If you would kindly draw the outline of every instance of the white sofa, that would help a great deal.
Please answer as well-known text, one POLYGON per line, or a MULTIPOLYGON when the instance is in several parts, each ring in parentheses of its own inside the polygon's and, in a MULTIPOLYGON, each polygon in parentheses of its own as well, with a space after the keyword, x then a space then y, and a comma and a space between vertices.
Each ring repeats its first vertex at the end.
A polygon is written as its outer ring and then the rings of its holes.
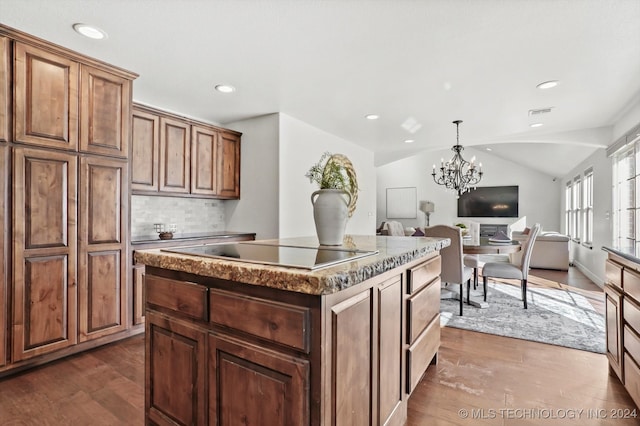
MULTIPOLYGON (((570 237, 556 232, 541 232, 536 239, 530 261, 530 267, 533 268, 563 270, 568 270, 569 266, 570 237)), ((528 235, 518 231, 512 231, 511 239, 522 242, 526 241, 528 235)), ((511 255, 511 263, 520 263, 521 252, 511 255)))

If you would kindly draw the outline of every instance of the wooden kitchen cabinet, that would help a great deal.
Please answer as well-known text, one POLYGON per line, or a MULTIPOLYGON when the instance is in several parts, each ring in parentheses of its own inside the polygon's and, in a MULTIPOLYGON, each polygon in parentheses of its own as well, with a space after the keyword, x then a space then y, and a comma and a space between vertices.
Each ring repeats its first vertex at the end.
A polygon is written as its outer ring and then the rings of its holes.
POLYGON ((190 192, 193 194, 208 195, 212 196, 217 194, 218 150, 219 133, 210 128, 194 125, 191 126, 192 133, 191 140, 191 185, 190 192))
POLYGON ((241 134, 233 131, 183 117, 142 105, 133 105, 131 164, 133 194, 154 195, 168 195, 184 197, 227 199, 238 199, 240 195, 240 150, 241 134))
POLYGON ((131 187, 132 191, 159 192, 159 170, 160 118, 158 115, 134 107, 132 115, 132 138, 131 142, 132 146, 131 161, 131 187))
POLYGON ((222 132, 219 138, 218 163, 217 190, 217 195, 223 198, 236 199, 240 198, 240 136, 234 133, 222 132))
POLYGON ((0 256, 0 376, 143 332, 143 326, 132 327, 128 277, 130 257, 128 205, 130 195, 128 178, 131 131, 132 80, 138 76, 134 73, 111 65, 0 24, 0 198, 0 256))
POLYGON ((403 346, 403 337, 404 333, 402 317, 403 313, 402 309, 403 295, 402 276, 397 276, 381 283, 378 287, 378 316, 379 320, 378 331, 379 351, 377 372, 378 376, 378 388, 377 392, 378 410, 378 425, 395 424, 391 419, 395 416, 399 416, 404 394, 403 359, 402 352, 397 349, 403 346))
POLYGON ((96 157, 80 157, 79 224, 79 254, 78 258, 79 290, 79 341, 85 341, 122 331, 126 328, 127 302, 127 281, 128 253, 126 239, 128 223, 128 165, 126 161, 96 157))
POLYGON ((71 154, 27 148, 14 148, 13 159, 13 256, 12 362, 22 360, 70 346, 77 342, 77 315, 76 258, 77 254, 76 203, 77 157, 71 154))
POLYGON ((137 264, 133 266, 132 280, 133 296, 133 325, 141 324, 145 322, 145 288, 144 284, 145 268, 143 264, 137 264))
MULTIPOLYGON (((440 342, 439 304, 440 256, 435 252, 344 289, 327 294, 307 294, 295 291, 295 283, 291 291, 235 281, 215 275, 204 276, 189 272, 191 257, 185 258, 178 271, 162 268, 177 259, 159 251, 136 252, 136 260, 145 264, 147 342, 146 353, 147 377, 160 377, 163 373, 175 378, 156 378, 156 383, 146 383, 146 421, 167 424, 263 424, 267 418, 270 424, 299 425, 401 425, 407 420, 407 402, 413 389, 429 365, 434 363, 440 342), (413 321, 419 330, 414 341, 408 341, 407 321, 413 321), (158 395, 168 394, 185 388, 175 400, 160 402, 158 395), (207 335, 205 365, 201 364, 201 332, 207 335), (205 388, 206 402, 202 402, 199 377, 206 376, 205 388), (154 362, 159 352, 173 361, 154 362), (405 312, 411 298, 412 318, 405 312), (163 345, 153 343, 162 332, 163 345), (414 285, 412 292, 407 288, 410 276, 414 285), (180 353, 168 355, 176 347, 180 353)), ((220 275, 226 274, 225 268, 235 268, 235 260, 221 264, 220 275)), ((197 259, 198 265, 207 270, 210 259, 197 259)), ((259 265, 254 273, 246 276, 261 276, 259 265)), ((280 276, 271 274, 267 279, 280 280, 280 276)))
POLYGON ((372 348, 373 315, 372 311, 371 290, 367 290, 351 297, 331 307, 332 351, 332 359, 334 363, 331 369, 331 381, 334 385, 334 392, 333 399, 330 409, 336 424, 353 425, 368 425, 372 423, 370 410, 372 401, 371 370, 373 357, 372 348))
POLYGON ((9 319, 8 316, 9 295, 8 290, 8 274, 10 267, 8 263, 9 259, 9 212, 8 208, 9 204, 9 194, 8 189, 9 173, 9 147, 5 145, 0 145, 0 199, 3 201, 0 204, 0 367, 4 366, 7 361, 7 329, 9 319))
POLYGON ((623 378, 622 362, 623 360, 623 327, 622 306, 623 302, 622 283, 622 266, 608 260, 605 267, 606 275, 606 281, 604 289, 605 298, 606 338, 606 353, 611 370, 621 379, 623 378))
POLYGON ((308 386, 309 376, 309 361, 294 357, 254 345, 245 341, 218 333, 211 333, 209 337, 208 351, 209 355, 209 385, 208 424, 226 425, 243 424, 274 424, 287 426, 309 425, 309 390, 308 386))
POLYGON ((131 104, 131 80, 87 65, 82 65, 80 71, 81 75, 80 118, 80 151, 97 154, 125 158, 129 157, 129 151, 131 104))
POLYGON ((160 117, 160 191, 168 193, 188 194, 190 190, 191 153, 190 140, 190 128, 189 124, 182 121, 167 117, 160 117))
POLYGON ((76 151, 78 147, 78 117, 79 63, 64 56, 55 54, 40 48, 19 42, 14 42, 14 87, 15 141, 39 146, 76 151))
POLYGON ((149 420, 158 425, 208 425, 205 387, 206 377, 207 336, 205 332, 184 322, 151 312, 147 314, 146 327, 146 344, 145 376, 147 392, 145 400, 145 409, 149 420))
POLYGON ((10 40, 6 37, 0 36, 0 142, 5 142, 10 140, 10 136, 11 129, 10 125, 11 119, 10 110, 11 106, 10 89, 11 76, 10 59, 10 40))

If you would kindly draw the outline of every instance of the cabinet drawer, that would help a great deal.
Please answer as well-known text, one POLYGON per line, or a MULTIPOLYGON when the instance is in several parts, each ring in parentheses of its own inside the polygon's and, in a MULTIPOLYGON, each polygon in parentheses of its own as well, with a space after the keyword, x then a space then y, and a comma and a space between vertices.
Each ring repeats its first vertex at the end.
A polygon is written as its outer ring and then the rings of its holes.
POLYGON ((625 352, 626 352, 634 358, 634 360, 640 361, 640 337, 627 325, 625 325, 624 330, 624 335, 623 339, 625 352))
POLYGON ((622 282, 625 293, 633 297, 636 301, 640 301, 640 275, 636 272, 627 269, 623 269, 623 278, 622 282))
POLYGON ((606 282, 622 290, 622 267, 608 259, 605 264, 605 277, 606 282))
POLYGON ((431 323, 424 331, 416 341, 407 351, 407 392, 410 394, 417 385, 437 352, 440 345, 440 315, 438 314, 431 323))
POLYGON ((147 304, 171 310, 176 312, 181 315, 199 320, 208 321, 207 296, 208 288, 194 283, 174 280, 150 275, 145 275, 145 282, 146 300, 147 304))
POLYGON ((637 406, 640 406, 640 369, 634 360, 625 351, 624 358, 624 385, 629 394, 632 398, 637 406))
POLYGON ((245 332, 249 334, 309 353, 309 334, 311 329, 309 309, 277 302, 232 293, 211 288, 210 295, 210 303, 211 309, 210 318, 211 322, 245 332))
POLYGON ((407 343, 411 344, 439 312, 440 308, 440 279, 436 279, 417 293, 410 297, 407 301, 407 343))
POLYGON ((623 316, 624 320, 629 326, 635 330, 640 330, 640 309, 637 304, 630 299, 625 297, 623 303, 623 316))
POLYGON ((408 277, 408 283, 407 290, 409 294, 413 294, 429 283, 441 274, 441 256, 437 256, 418 266, 409 270, 408 277))

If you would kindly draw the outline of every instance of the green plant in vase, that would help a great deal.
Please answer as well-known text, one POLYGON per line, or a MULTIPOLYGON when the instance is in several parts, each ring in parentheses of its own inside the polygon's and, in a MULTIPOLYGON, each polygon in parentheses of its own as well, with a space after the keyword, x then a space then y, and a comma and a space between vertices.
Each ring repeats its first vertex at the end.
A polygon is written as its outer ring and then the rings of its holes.
POLYGON ((358 185, 355 170, 350 160, 344 154, 332 154, 326 151, 316 164, 312 165, 305 176, 309 179, 311 183, 316 183, 320 188, 311 195, 311 201, 314 207, 314 218, 319 241, 321 245, 339 245, 343 244, 344 231, 348 218, 352 216, 355 210, 358 194, 358 185))

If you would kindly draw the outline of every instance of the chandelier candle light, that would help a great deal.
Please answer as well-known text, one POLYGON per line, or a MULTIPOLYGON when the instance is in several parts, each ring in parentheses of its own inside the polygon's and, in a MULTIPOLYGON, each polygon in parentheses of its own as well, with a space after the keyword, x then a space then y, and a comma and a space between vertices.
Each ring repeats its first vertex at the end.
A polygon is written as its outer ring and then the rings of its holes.
POLYGON ((483 175, 481 162, 476 168, 474 155, 469 163, 461 157, 461 152, 464 148, 459 142, 459 125, 463 120, 457 120, 452 122, 456 124, 457 142, 452 148, 455 154, 446 164, 442 158, 439 170, 436 174, 436 166, 434 163, 432 175, 436 183, 456 192, 459 196, 475 187, 480 181, 483 175))

